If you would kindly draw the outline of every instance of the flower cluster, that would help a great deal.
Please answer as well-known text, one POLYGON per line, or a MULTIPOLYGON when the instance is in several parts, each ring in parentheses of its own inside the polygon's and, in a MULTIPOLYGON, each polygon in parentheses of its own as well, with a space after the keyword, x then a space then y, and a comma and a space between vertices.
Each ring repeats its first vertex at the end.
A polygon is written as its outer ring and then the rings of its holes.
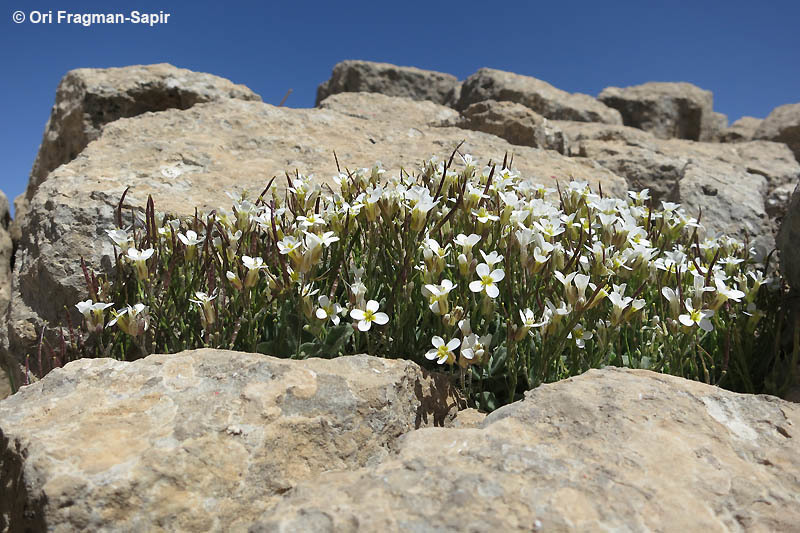
POLYGON ((233 207, 184 220, 156 213, 152 202, 128 224, 107 232, 118 253, 114 282, 87 277, 91 299, 78 304, 89 336, 83 343, 114 357, 131 358, 155 351, 175 351, 198 346, 216 346, 294 357, 327 357, 364 351, 452 368, 459 373, 470 401, 487 409, 518 397, 523 390, 603 365, 621 365, 656 370, 717 383, 729 380, 742 389, 746 365, 734 366, 733 357, 753 357, 761 328, 773 324, 762 304, 774 282, 755 266, 746 244, 729 237, 706 237, 700 224, 676 204, 652 199, 646 189, 618 199, 593 192, 588 182, 574 181, 556 189, 525 179, 503 163, 480 166, 470 155, 427 161, 417 174, 388 175, 380 165, 334 176, 338 191, 325 192, 311 176, 291 175, 286 193, 271 185, 258 198, 232 192, 233 207))

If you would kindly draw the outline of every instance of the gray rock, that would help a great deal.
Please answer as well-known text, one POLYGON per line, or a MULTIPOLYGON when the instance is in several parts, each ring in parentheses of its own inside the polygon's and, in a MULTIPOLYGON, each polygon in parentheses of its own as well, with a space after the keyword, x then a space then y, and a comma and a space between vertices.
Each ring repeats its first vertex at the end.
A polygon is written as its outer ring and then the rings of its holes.
POLYGON ((765 205, 766 212, 776 223, 780 223, 785 215, 788 208, 791 197, 796 187, 796 183, 787 183, 772 190, 768 193, 765 205))
POLYGON ((114 210, 125 188, 131 186, 125 202, 133 209, 143 209, 149 195, 153 196, 157 210, 188 216, 199 210, 231 206, 225 191, 246 189, 257 196, 272 176, 296 169, 305 174, 314 174, 318 183, 334 184, 332 178, 337 172, 334 151, 343 167, 363 167, 380 160, 389 173, 403 168, 412 169, 432 156, 448 157, 463 140, 462 151, 479 157, 482 165, 491 157, 500 162, 506 153, 514 153, 514 166, 526 177, 545 184, 554 184, 553 176, 566 183, 572 176, 601 185, 608 194, 625 195, 625 180, 591 161, 570 159, 551 151, 513 145, 493 135, 450 127, 428 127, 429 117, 453 112, 433 103, 366 93, 337 94, 337 102, 348 101, 347 108, 374 109, 374 118, 359 118, 327 109, 291 109, 255 102, 229 99, 118 120, 105 126, 100 137, 83 150, 75 160, 53 171, 32 197, 16 255, 7 328, 0 336, 3 354, 17 369, 27 354, 35 354, 43 323, 61 323, 65 307, 72 310, 75 303, 87 297, 80 261, 82 256, 93 270, 110 269, 114 251, 104 231, 114 228, 114 210))
POLYGON ((729 127, 721 131, 717 137, 718 142, 729 143, 747 142, 752 140, 758 128, 764 120, 754 117, 744 116, 737 120, 729 127))
POLYGON ((677 185, 673 199, 680 202, 688 212, 701 217, 700 221, 711 236, 721 234, 730 235, 746 241, 756 250, 756 258, 762 261, 775 246, 774 234, 775 226, 766 213, 765 200, 767 193, 767 180, 762 176, 749 173, 723 161, 712 162, 704 161, 697 163, 690 159, 677 185))
POLYGON ((585 122, 600 122, 610 124, 622 124, 622 119, 617 111, 609 108, 589 95, 578 93, 571 94, 536 78, 488 68, 482 68, 465 80, 462 85, 460 98, 455 106, 460 112, 466 109, 472 104, 486 100, 509 101, 524 105, 545 118, 559 120, 571 120, 585 122))
POLYGON ((654 199, 681 202, 695 217, 703 210, 703 224, 711 234, 726 232, 743 240, 746 236, 756 245, 759 257, 764 257, 774 246, 773 234, 776 227, 769 213, 781 214, 773 205, 780 201, 780 195, 772 195, 773 191, 800 183, 800 167, 787 147, 780 143, 755 141, 732 144, 706 143, 674 139, 662 140, 649 133, 629 127, 554 121, 552 126, 563 130, 570 140, 569 154, 595 161, 616 174, 626 178, 631 189, 649 188, 654 199))
POLYGON ((385 63, 351 60, 346 60, 336 64, 329 79, 318 87, 315 105, 318 105, 330 95, 346 92, 365 92, 380 93, 388 96, 407 97, 416 100, 429 100, 439 104, 448 105, 458 99, 460 83, 456 77, 449 74, 409 67, 404 67, 385 63))
POLYGON ((636 127, 652 133, 657 137, 663 139, 675 138, 693 140, 703 140, 713 137, 713 133, 719 125, 720 119, 713 114, 713 94, 689 83, 651 82, 640 85, 623 88, 609 87, 603 90, 598 97, 601 102, 621 112, 623 123, 627 126, 636 127))
POLYGON ((773 397, 740 395, 692 381, 647 371, 607 368, 532 390, 525 399, 491 413, 477 429, 428 428, 410 432, 401 440, 396 453, 378 464, 347 472, 329 472, 299 484, 270 507, 249 531, 754 531, 793 531, 800 522, 800 453, 796 444, 800 422, 800 406, 773 397))
MULTIPOLYGON (((11 283, 11 267, 13 251, 13 243, 9 232, 10 218, 9 205, 8 200, 4 193, 0 190, 0 324, 4 324, 7 315, 7 311, 10 297, 11 283)), ((5 365, 0 357, 0 400, 11 394, 11 384, 6 371, 5 365)))
POLYGON ((753 138, 781 142, 787 144, 794 154, 796 159, 800 162, 800 103, 795 103, 776 107, 761 124, 756 131, 753 138))
POLYGON ((785 212, 777 238, 777 245, 779 252, 782 271, 788 282, 795 289, 800 289, 800 186, 794 190, 785 212))
POLYGON ((84 68, 69 71, 61 81, 56 93, 56 100, 47 124, 41 145, 32 169, 28 192, 28 197, 53 169, 74 159, 90 141, 98 138, 104 125, 119 119, 172 108, 186 109, 196 104, 226 98, 234 98, 251 101, 261 101, 260 97, 245 86, 234 84, 228 80, 208 74, 195 72, 163 64, 132 66, 121 68, 95 69, 84 68))
POLYGON ((616 125, 570 121, 553 120, 548 123, 554 128, 561 130, 569 140, 569 155, 578 155, 582 141, 588 140, 611 141, 619 141, 629 145, 645 148, 652 148, 654 139, 653 135, 640 129, 621 125, 616 125))
POLYGON ((230 98, 261 102, 261 97, 243 85, 237 85, 226 79, 204 73, 198 73, 163 63, 103 69, 80 68, 70 71, 62 79, 56 92, 56 98, 30 176, 26 192, 15 199, 15 220, 10 231, 15 242, 19 240, 31 197, 53 169, 72 160, 92 141, 98 138, 104 125, 119 119, 173 108, 186 109, 198 103, 230 98))
POLYGON ((701 130, 700 141, 707 142, 716 142, 720 136, 722 132, 726 130, 728 126, 728 119, 726 115, 718 112, 712 111, 711 113, 711 117, 708 121, 706 126, 701 130))
POLYGON ((549 121, 529 108, 517 103, 505 101, 485 100, 471 105, 461 113, 459 117, 446 124, 462 128, 496 135, 515 145, 529 146, 556 151, 563 154, 567 151, 568 141, 560 129, 551 127, 549 121))
POLYGON ((428 375, 412 362, 361 356, 295 361, 256 354, 205 349, 170 355, 155 355, 132 363, 103 359, 84 359, 70 363, 0 403, 0 531, 244 531, 275 501, 302 480, 313 479, 325 471, 354 469, 381 462, 394 448, 398 437, 420 427, 450 424, 457 407, 446 377, 428 375))
POLYGON ((376 93, 343 92, 329 96, 317 105, 319 109, 332 111, 358 119, 386 123, 398 122, 402 124, 413 124, 421 126, 436 126, 453 121, 459 116, 458 112, 449 107, 424 100, 416 100, 406 97, 394 97, 376 93), (397 116, 399 112, 404 113, 402 117, 397 116))

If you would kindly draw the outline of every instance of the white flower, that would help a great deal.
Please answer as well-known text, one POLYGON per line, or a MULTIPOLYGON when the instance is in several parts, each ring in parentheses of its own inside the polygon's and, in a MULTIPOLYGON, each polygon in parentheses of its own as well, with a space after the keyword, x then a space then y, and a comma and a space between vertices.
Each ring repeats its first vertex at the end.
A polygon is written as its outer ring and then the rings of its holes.
POLYGON ((120 247, 124 254, 126 252, 132 243, 132 239, 124 229, 116 229, 114 230, 106 230, 107 234, 116 245, 120 247))
POLYGON ((491 221, 495 222, 500 220, 499 216, 491 214, 484 206, 481 206, 478 211, 473 210, 472 213, 478 220, 480 223, 485 224, 491 221))
POLYGON ((190 299, 190 301, 199 305, 203 312, 203 323, 205 327, 213 324, 216 320, 216 312, 211 302, 217 297, 216 293, 212 295, 200 291, 196 291, 195 294, 196 299, 190 299))
POLYGON ((430 284, 424 285, 423 290, 429 298, 429 307, 435 314, 440 315, 447 313, 449 309, 447 297, 450 291, 457 286, 449 279, 445 279, 438 285, 430 284))
POLYGON ((457 235, 454 241, 456 245, 460 246, 465 253, 469 253, 476 243, 477 244, 481 239, 480 235, 475 234, 471 234, 467 236, 462 233, 457 235))
POLYGON ((85 318, 89 326, 90 330, 94 330, 98 326, 102 326, 104 319, 104 310, 113 305, 112 303, 105 303, 101 302, 95 303, 91 300, 82 301, 74 305, 85 318))
POLYGON ((238 276, 238 275, 231 271, 226 271, 226 277, 236 289, 241 290, 243 286, 242 280, 238 276))
POLYGON ((742 291, 728 287, 722 279, 718 277, 715 277, 715 282, 717 293, 717 299, 716 306, 722 305, 726 300, 732 300, 737 303, 741 302, 741 299, 745 297, 745 293, 742 291))
POLYGON ((687 298, 685 301, 685 306, 688 313, 679 315, 679 320, 684 326, 691 327, 696 325, 706 332, 713 330, 713 325, 709 319, 714 315, 714 310, 707 310, 695 309, 693 308, 691 299, 687 298))
POLYGON ((366 309, 352 309, 350 312, 350 317, 358 321, 358 329, 361 331, 368 331, 371 327, 373 321, 380 326, 388 323, 389 319, 388 315, 382 312, 378 312, 379 306, 378 302, 374 300, 369 300, 366 305, 366 309))
POLYGON ((673 316, 677 316, 679 313, 680 302, 679 299, 679 295, 677 291, 665 286, 661 289, 662 294, 667 300, 669 303, 671 311, 673 316))
POLYGON ((585 330, 582 324, 578 323, 568 335, 567 338, 572 338, 575 342, 577 347, 581 349, 585 347, 585 341, 593 338, 593 332, 585 330))
POLYGON ((502 255, 498 255, 497 251, 493 251, 487 255, 481 249, 480 253, 491 270, 497 263, 502 262, 504 258, 502 255))
POLYGON ((461 344, 460 340, 456 338, 452 339, 445 344, 444 339, 438 336, 434 336, 432 339, 432 344, 434 348, 428 351, 425 355, 426 358, 430 360, 437 359, 437 363, 441 365, 445 363, 452 364, 455 360, 455 355, 454 350, 458 348, 461 344))
POLYGON ((339 315, 343 309, 339 304, 331 301, 328 296, 322 295, 318 297, 318 302, 320 306, 316 311, 315 315, 318 319, 323 320, 330 318, 334 325, 338 325, 340 323, 340 319, 339 315))
POLYGON ((132 336, 138 336, 148 329, 149 325, 149 318, 146 313, 146 306, 142 303, 137 303, 132 307, 129 305, 120 311, 111 310, 114 317, 111 321, 109 321, 106 327, 112 327, 117 323, 121 330, 132 336))
POLYGON ((471 333, 465 336, 461 346, 460 354, 462 358, 459 362, 461 366, 465 366, 469 364, 476 364, 482 361, 491 342, 492 335, 488 334, 479 338, 475 333, 471 333))
POLYGON ((323 226, 327 224, 320 216, 314 213, 311 213, 307 216, 298 216, 297 221, 303 229, 308 229, 312 228, 317 225, 323 226))
POLYGON ((477 266, 476 271, 477 274, 480 279, 472 282, 469 284, 469 288, 472 292, 477 293, 484 291, 491 298, 496 298, 499 294, 499 290, 496 283, 504 279, 505 275, 503 270, 499 269, 490 272, 490 267, 486 263, 482 263, 477 266))
POLYGON ((154 254, 154 249, 150 248, 141 251, 134 248, 129 248, 127 251, 127 258, 134 263, 136 270, 137 277, 141 280, 146 280, 149 276, 149 272, 145 262, 154 254))
POLYGON ((205 237, 199 237, 195 231, 191 230, 187 230, 186 234, 178 233, 177 236, 182 243, 187 246, 195 246, 205 241, 205 237))
POLYGON ((258 274, 261 269, 267 269, 267 265, 265 265, 262 257, 258 257, 242 256, 242 262, 248 270, 248 272, 245 279, 244 286, 248 288, 255 286, 258 281, 258 274))
POLYGON ((134 248, 128 248, 127 255, 130 260, 136 262, 145 261, 151 257, 154 253, 154 249, 150 248, 141 251, 134 248))
POLYGON ((242 259, 243 264, 250 270, 266 269, 267 268, 262 257, 257 257, 243 256, 242 259))

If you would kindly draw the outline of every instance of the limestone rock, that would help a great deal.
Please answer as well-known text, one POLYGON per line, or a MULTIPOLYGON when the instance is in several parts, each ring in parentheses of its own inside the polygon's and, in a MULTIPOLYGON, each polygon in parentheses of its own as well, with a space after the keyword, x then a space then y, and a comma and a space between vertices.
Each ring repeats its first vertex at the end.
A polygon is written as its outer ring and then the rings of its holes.
MULTIPOLYGON (((631 189, 649 188, 654 199, 680 202, 696 217, 702 208, 704 214, 701 222, 711 234, 726 232, 743 240, 747 234, 756 247, 759 257, 764 257, 774 246, 773 234, 775 227, 767 212, 767 199, 773 204, 780 201, 780 196, 772 193, 782 187, 796 185, 800 180, 800 166, 784 144, 762 141, 755 141, 732 144, 706 143, 675 139, 664 140, 658 139, 646 132, 633 133, 634 129, 620 126, 590 125, 555 121, 553 125, 566 133, 570 140, 569 154, 594 160, 611 171, 626 178, 631 189)), ((770 205, 769 210, 777 216, 780 212, 770 205)))
POLYGON ((330 79, 320 85, 317 91, 316 106, 331 95, 346 92, 363 92, 380 93, 388 96, 407 97, 416 100, 429 100, 440 104, 447 105, 457 100, 461 84, 456 77, 448 74, 411 67, 398 66, 391 64, 366 61, 346 60, 335 65, 330 79))
POLYGON ((787 183, 772 190, 768 193, 765 205, 766 212, 772 219, 779 223, 785 215, 789 205, 791 197, 796 187, 796 183, 787 183))
POLYGON ((422 126, 437 126, 443 123, 453 121, 459 116, 458 112, 449 107, 423 100, 417 101, 407 97, 394 97, 376 93, 343 92, 331 95, 318 104, 319 109, 332 111, 358 119, 381 122, 386 124, 397 123, 404 125, 410 124, 422 126), (398 116, 398 112, 403 112, 402 117, 398 116))
POLYGON ((673 199, 673 193, 676 185, 683 175, 683 170, 688 161, 680 155, 661 152, 651 146, 644 146, 630 145, 617 141, 607 141, 585 140, 578 145, 577 155, 595 161, 627 179, 630 188, 635 190, 650 189, 651 195, 656 201, 673 199))
POLYGON ((81 256, 95 270, 109 269, 112 265, 113 249, 105 231, 114 227, 114 210, 125 188, 131 186, 125 204, 142 210, 149 194, 153 196, 157 210, 188 216, 200 210, 231 206, 225 191, 244 188, 257 196, 272 176, 279 176, 278 184, 285 186, 284 172, 300 171, 330 185, 336 172, 334 150, 342 167, 364 167, 380 160, 388 172, 397 172, 402 167, 412 170, 432 156, 447 157, 462 140, 462 153, 472 153, 484 165, 490 157, 499 163, 507 152, 514 154, 514 166, 526 177, 546 185, 572 177, 600 184, 608 194, 625 195, 625 180, 589 160, 572 160, 551 151, 512 145, 493 135, 450 127, 431 127, 415 122, 421 102, 360 92, 348 97, 362 100, 365 108, 392 103, 395 113, 381 112, 384 119, 367 120, 324 109, 288 109, 257 102, 229 99, 196 105, 186 110, 173 109, 115 121, 73 161, 56 169, 34 194, 16 255, 7 332, 3 332, 3 352, 10 361, 23 362, 27 353, 35 354, 43 321, 56 324, 63 320, 63 311, 85 297, 85 284, 80 267, 81 256))
POLYGON ((690 160, 684 169, 682 177, 677 183, 674 198, 680 202, 688 212, 697 216, 702 213, 700 221, 710 235, 723 234, 734 236, 742 240, 747 240, 750 246, 755 248, 757 259, 762 260, 775 246, 774 235, 775 228, 766 213, 765 198, 767 191, 767 180, 762 176, 745 172, 723 161, 696 163, 690 160))
POLYGON ((792 195, 781 224, 780 230, 777 239, 777 246, 779 251, 782 271, 787 280, 792 287, 796 289, 800 289, 800 185, 794 191, 792 195))
POLYGON ((563 154, 567 151, 568 142, 561 130, 551 127, 549 121, 529 108, 517 103, 505 101, 486 100, 472 104, 462 112, 458 118, 449 122, 449 124, 462 128, 496 135, 515 145, 536 147, 556 151, 563 154))
MULTIPOLYGON (((13 250, 13 244, 9 233, 10 217, 8 200, 4 193, 0 190, 0 325, 5 321, 10 296, 11 272, 11 266, 13 250)), ((0 359, 0 400, 11 394, 11 385, 7 375, 2 359, 0 359)))
POLYGON ((0 531, 57 531, 244 531, 274 501, 304 479, 314 479, 323 471, 350 470, 378 463, 390 454, 400 436, 416 428, 449 423, 457 409, 445 378, 429 376, 412 362, 360 356, 294 361, 255 354, 206 349, 170 355, 154 355, 132 363, 103 359, 82 359, 55 371, 0 404, 0 531))
POLYGON ((708 121, 707 125, 701 130, 700 141, 707 142, 713 142, 717 141, 723 131, 727 130, 728 124, 728 118, 725 114, 713 111, 711 113, 711 117, 708 121))
POLYGON ((800 162, 800 103, 795 103, 776 107, 761 124, 756 131, 753 138, 781 142, 787 144, 794 154, 796 159, 800 162))
POLYGON ((598 123, 593 123, 570 121, 553 120, 548 123, 554 128, 561 130, 569 141, 569 155, 579 155, 581 141, 589 140, 610 141, 620 141, 630 145, 646 148, 652 147, 653 140, 655 139, 653 135, 640 129, 627 126, 598 123))
POLYGON ((597 98, 609 107, 619 110, 625 125, 639 128, 652 133, 659 138, 665 139, 674 138, 694 140, 708 139, 719 123, 719 119, 713 115, 713 94, 689 83, 651 82, 640 85, 623 88, 609 87, 603 90, 597 98))
POLYGON ((61 81, 56 92, 56 99, 31 174, 28 192, 29 196, 53 169, 74 159, 89 142, 99 137, 104 125, 117 119, 135 116, 146 112, 161 111, 172 108, 186 109, 196 104, 226 98, 260 101, 260 97, 245 86, 235 84, 224 78, 179 68, 166 63, 151 65, 144 65, 102 69, 81 68, 68 72, 61 81))
MULTIPOLYGON (((0 191, 0 317, 4 317, 6 312, 10 296, 11 274, 11 270, 13 250, 13 243, 9 232, 10 222, 10 216, 8 199, 2 191, 0 191)), ((0 318, 0 323, 2 323, 2 318, 0 318)))
POLYGON ((752 140, 756 131, 763 121, 762 119, 747 116, 743 116, 731 125, 720 132, 717 137, 718 142, 730 143, 746 142, 752 140))
POLYGON ((645 371, 608 368, 535 389, 521 401, 491 413, 477 429, 428 428, 410 432, 400 442, 397 452, 378 464, 348 472, 329 472, 300 483, 265 511, 253 531, 793 531, 800 522, 800 453, 796 444, 800 426, 800 406, 769 396, 744 396, 699 383, 645 371))
POLYGON ((581 121, 582 122, 600 122, 610 124, 622 124, 622 120, 618 112, 606 106, 589 95, 578 93, 571 94, 536 78, 488 68, 482 68, 463 82, 460 97, 455 107, 462 111, 474 103, 486 100, 509 101, 521 104, 548 119, 581 121))

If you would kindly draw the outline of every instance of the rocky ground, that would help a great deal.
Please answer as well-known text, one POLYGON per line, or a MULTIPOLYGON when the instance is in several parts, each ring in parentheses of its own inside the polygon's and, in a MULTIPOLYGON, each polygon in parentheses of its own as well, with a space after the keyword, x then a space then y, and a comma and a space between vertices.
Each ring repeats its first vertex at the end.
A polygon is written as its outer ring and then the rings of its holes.
MULTIPOLYGON (((789 530, 800 521, 799 455, 792 443, 800 415, 795 405, 774 398, 741 396, 670 377, 635 371, 603 370, 535 390, 524 400, 483 419, 475 413, 456 414, 444 390, 412 364, 360 358, 299 363, 222 352, 191 352, 176 356, 154 356, 137 363, 79 360, 0 404, 1 529, 197 529, 201 523, 214 529, 370 531, 398 529, 479 530, 649 529, 789 530), (252 370, 237 377, 236 364, 252 370)), ((0 308, 6 309, 0 330, 0 359, 19 381, 26 354, 34 354, 43 324, 57 323, 85 292, 80 257, 97 269, 110 268, 113 252, 104 230, 114 227, 113 210, 127 186, 126 207, 141 208, 150 194, 159 210, 184 214, 229 204, 228 189, 261 191, 270 177, 297 170, 328 184, 337 170, 333 152, 344 167, 369 166, 378 160, 392 173, 435 155, 446 157, 462 141, 462 152, 499 161, 509 152, 522 175, 546 184, 584 178, 614 196, 648 187, 656 198, 683 203, 711 231, 749 239, 762 258, 778 243, 783 268, 793 286, 800 287, 800 191, 790 200, 800 177, 800 103, 779 107, 764 120, 744 117, 728 127, 727 118, 713 110, 713 94, 687 83, 655 83, 604 90, 598 98, 565 92, 541 80, 485 68, 461 82, 447 74, 377 63, 345 61, 319 89, 317 108, 291 109, 264 104, 250 89, 218 77, 162 65, 71 71, 61 82, 25 194, 15 200, 16 219, 9 220, 7 199, 0 194, 0 308)))

